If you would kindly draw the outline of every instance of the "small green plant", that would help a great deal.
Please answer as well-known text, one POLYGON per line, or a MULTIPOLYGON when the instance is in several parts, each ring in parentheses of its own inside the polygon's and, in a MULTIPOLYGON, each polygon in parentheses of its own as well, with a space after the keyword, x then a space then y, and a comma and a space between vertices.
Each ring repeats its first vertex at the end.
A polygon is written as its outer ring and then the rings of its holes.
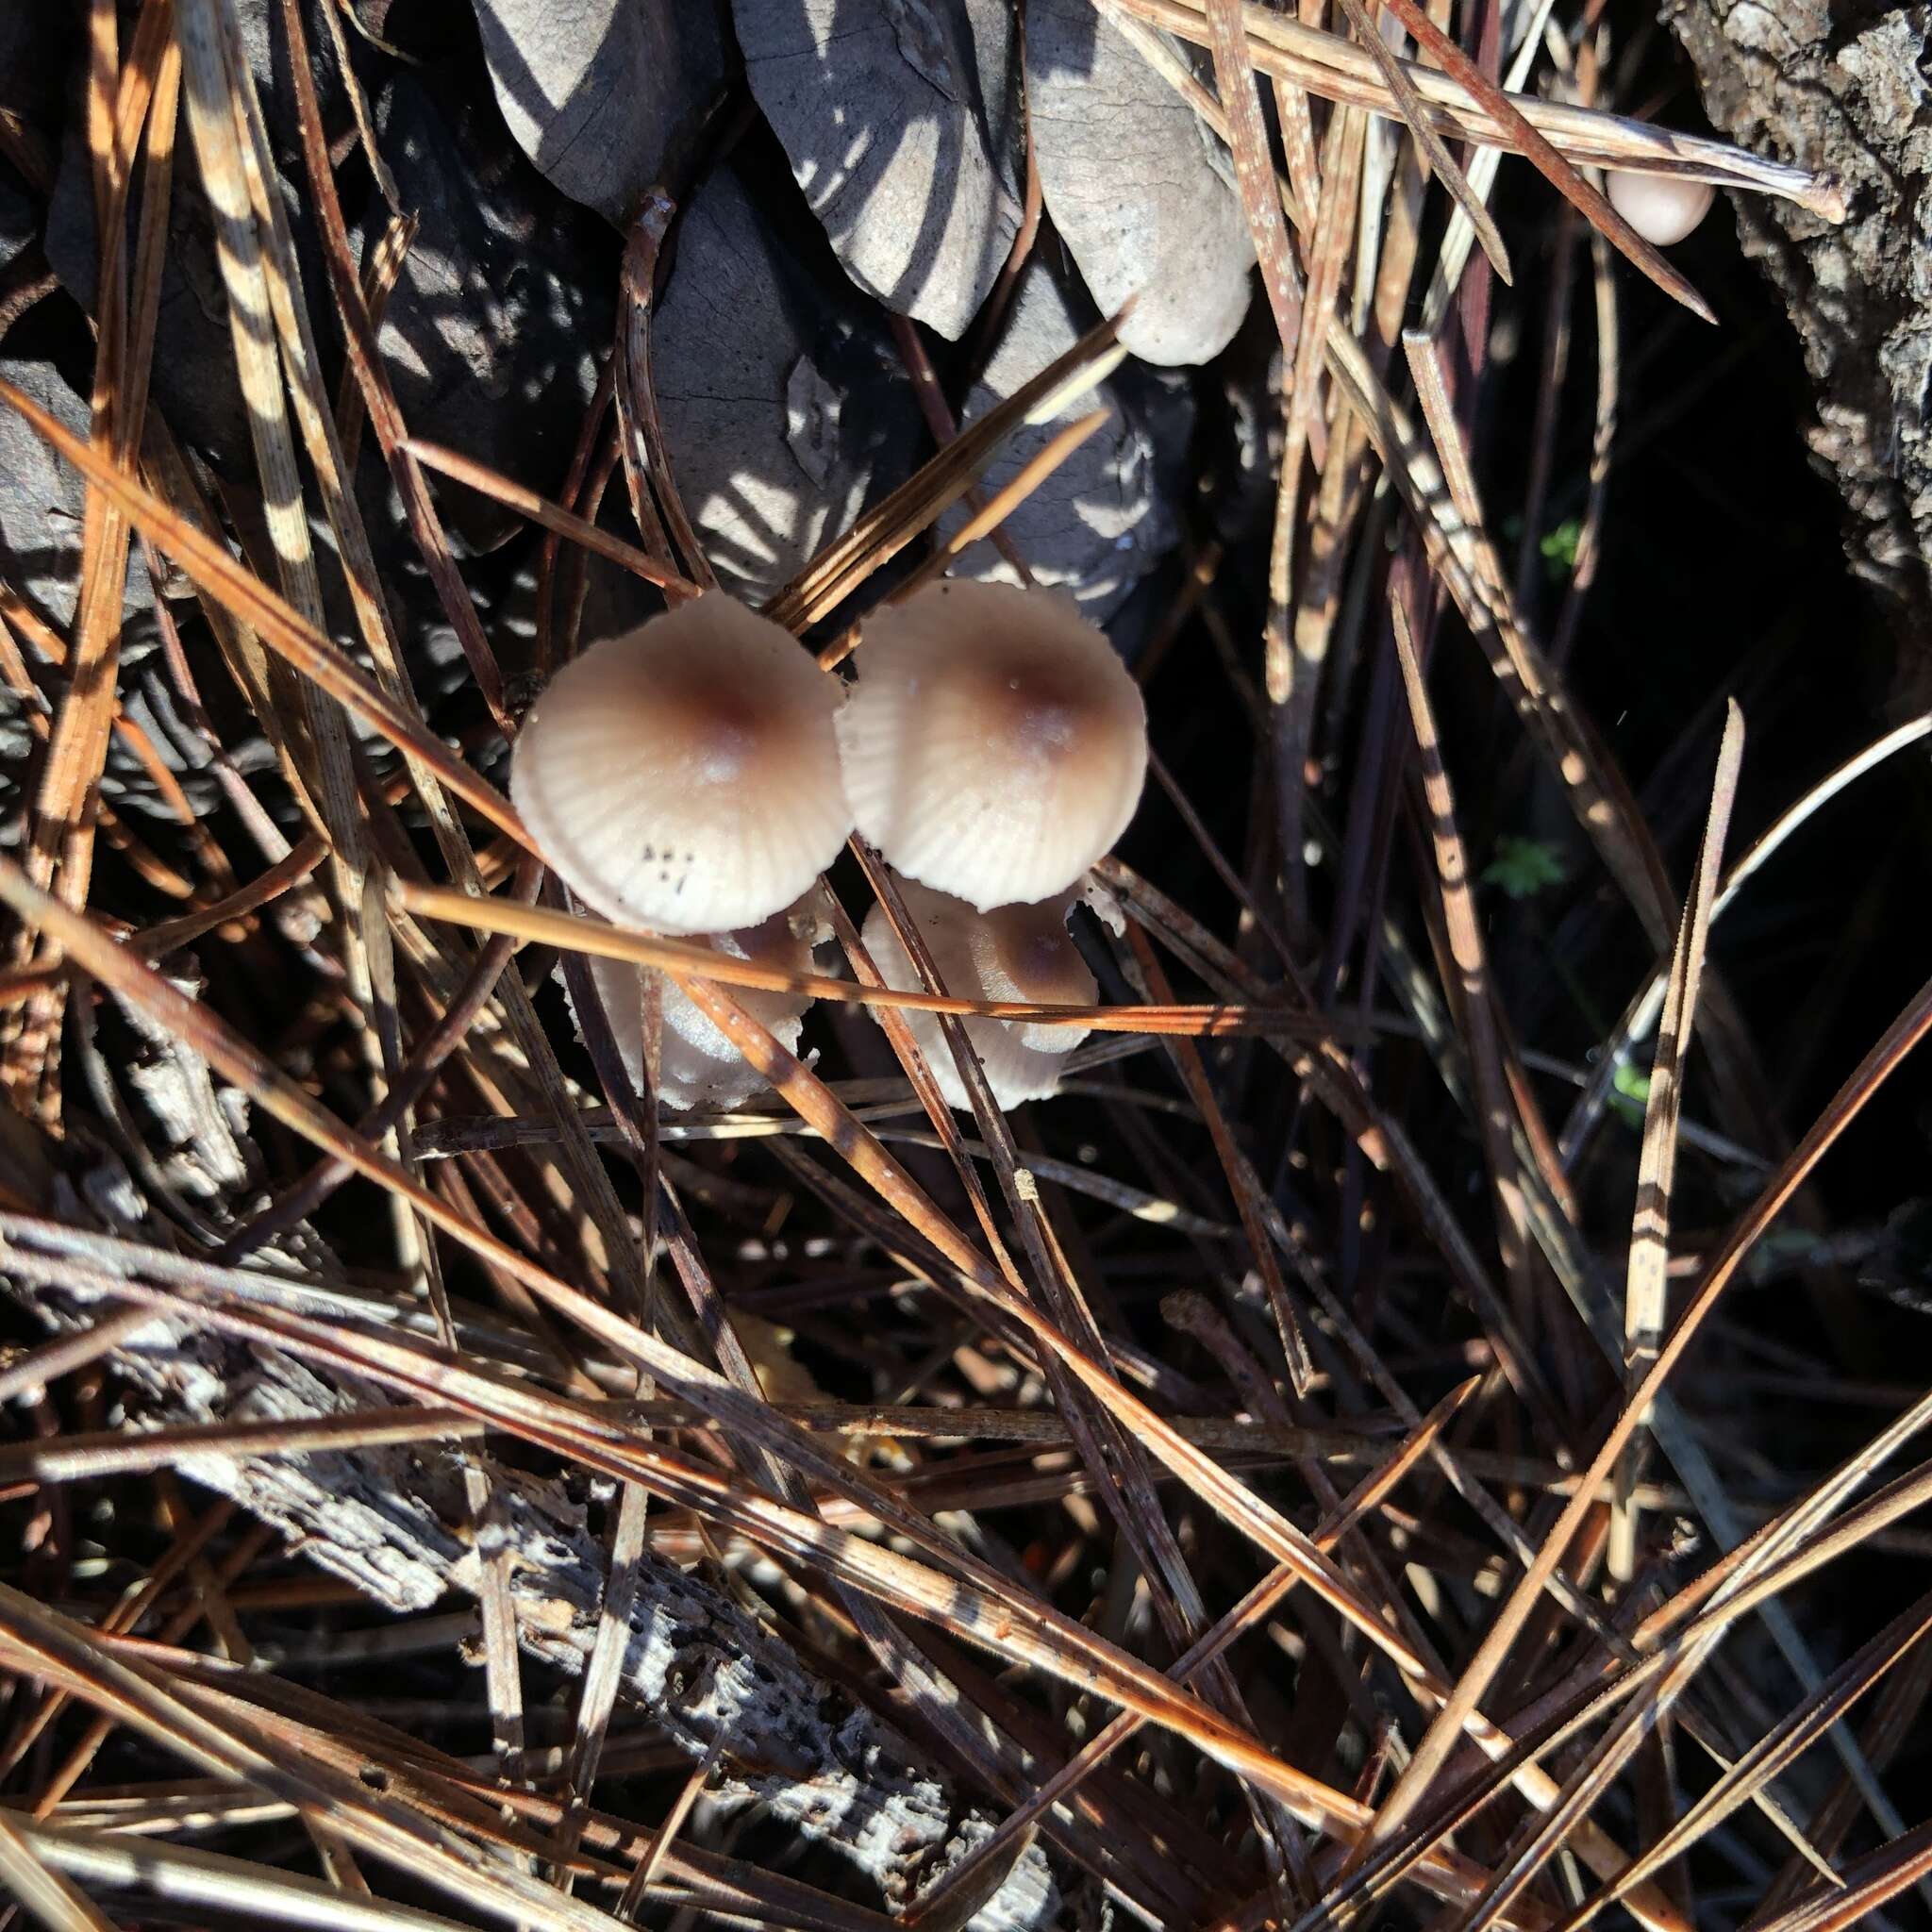
POLYGON ((1482 875, 1483 883, 1495 886, 1512 899, 1526 899, 1546 888, 1562 883, 1569 874, 1559 848, 1546 841, 1506 834, 1496 841, 1493 857, 1482 875))
POLYGON ((1541 538, 1539 546, 1548 575, 1553 581, 1560 581, 1574 571, 1582 531, 1581 520, 1571 518, 1558 524, 1541 538))
POLYGON ((1611 1103, 1618 1115, 1633 1127, 1641 1127, 1650 1091, 1651 1079, 1647 1070, 1628 1060, 1620 1058, 1613 1071, 1611 1103))
POLYGON ((1631 1062, 1620 1060, 1613 1074, 1613 1087, 1617 1093, 1641 1105, 1648 1105, 1651 1082, 1649 1074, 1631 1062))

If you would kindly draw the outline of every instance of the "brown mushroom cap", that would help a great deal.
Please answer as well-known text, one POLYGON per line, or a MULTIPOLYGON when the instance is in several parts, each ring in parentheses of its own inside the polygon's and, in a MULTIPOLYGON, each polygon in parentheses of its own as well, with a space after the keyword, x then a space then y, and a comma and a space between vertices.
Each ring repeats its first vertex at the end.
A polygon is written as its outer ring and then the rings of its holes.
POLYGON ((713 591, 625 636, 602 641, 564 667, 540 699, 516 742, 509 783, 512 800, 546 860, 587 903, 610 919, 672 933, 723 932, 754 924, 799 898, 837 855, 852 827, 832 725, 841 690, 786 631, 713 591))
POLYGON ((1139 802, 1147 758, 1145 712, 1139 689, 1106 637, 1056 593, 947 579, 876 612, 865 623, 855 691, 836 721, 846 788, 860 833, 903 874, 982 908, 1044 901, 1074 884, 1119 839, 1139 802))
MULTIPOLYGON (((741 1056, 727 1035, 667 976, 662 983, 658 1099, 675 1109, 736 1107, 766 1089, 766 1079, 741 1056)), ((813 949, 830 931, 812 908, 808 898, 751 928, 714 936, 708 941, 717 952, 799 974, 815 972, 813 949)), ((591 956, 591 969, 626 1073, 634 1087, 642 1091, 644 970, 627 962, 591 956)), ((796 1050, 810 995, 745 988, 725 988, 731 997, 760 1022, 787 1050, 796 1050)))
POLYGON ((1697 227, 1713 203, 1715 190, 1711 184, 1674 175, 1660 175, 1612 170, 1607 175, 1607 194, 1612 205, 1636 232, 1656 246, 1668 246, 1683 240, 1697 227))
MULTIPOLYGON (((1007 906, 983 914, 958 899, 902 879, 899 889, 948 993, 959 998, 1088 1006, 1097 1000, 1097 985, 1070 937, 1065 922, 1075 896, 1064 893, 1041 904, 1007 906)), ((1066 1058, 1087 1035, 1084 1027, 1038 1022, 1008 1022, 974 1016, 961 1023, 1001 1108, 1054 1093, 1066 1058)), ((924 989, 882 905, 875 905, 863 925, 862 941, 887 985, 902 991, 924 989)), ((948 1106, 970 1110, 970 1102, 936 1014, 906 1008, 904 1015, 948 1106)))

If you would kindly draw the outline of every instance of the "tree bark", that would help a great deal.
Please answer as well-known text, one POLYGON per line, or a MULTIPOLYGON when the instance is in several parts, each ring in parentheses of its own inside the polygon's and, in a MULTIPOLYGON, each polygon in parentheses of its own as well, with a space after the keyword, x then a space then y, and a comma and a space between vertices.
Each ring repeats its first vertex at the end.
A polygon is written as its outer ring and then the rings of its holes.
POLYGON ((1932 91, 1925 73, 1932 6, 1890 7, 1874 0, 1664 0, 1662 13, 1695 66, 1706 108, 1720 133, 1753 150, 1838 176, 1847 195, 1848 218, 1839 226, 1770 197, 1735 196, 1740 240, 1782 295, 1818 396, 1818 414, 1807 436, 1814 455, 1834 475, 1848 509, 1846 545, 1853 571, 1878 590, 1924 670, 1924 645, 1932 636, 1932 91))

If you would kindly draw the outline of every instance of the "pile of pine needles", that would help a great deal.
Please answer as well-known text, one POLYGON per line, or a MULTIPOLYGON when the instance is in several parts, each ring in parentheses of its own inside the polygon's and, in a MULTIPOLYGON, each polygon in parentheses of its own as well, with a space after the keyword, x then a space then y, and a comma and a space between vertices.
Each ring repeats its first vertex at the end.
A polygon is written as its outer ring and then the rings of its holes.
MULTIPOLYGON (((1932 987, 1864 1029, 1870 1049, 1794 1141, 1781 1137, 1750 1025, 1707 956, 1724 912, 1811 817, 1932 730, 1914 716, 1734 827, 1750 734, 1734 702, 1692 733, 1702 836, 1661 838, 1565 680, 1600 552, 1618 407, 1618 254, 1701 315, 1702 298, 1607 207, 1598 166, 1671 163, 1673 143, 1601 115, 1603 8, 1533 9, 1556 77, 1534 125, 1416 0, 1344 0, 1329 32, 1229 0, 1106 0, 1230 151, 1281 352, 1274 502, 1249 611, 1232 550, 1202 535, 1143 653, 1159 791, 1091 895, 1106 1001, 1061 1099, 1003 1118, 949 1017, 974 1119, 956 1119, 856 939, 884 874, 860 846, 834 877, 845 972, 823 988, 817 1064, 786 1054, 733 999, 754 970, 570 915, 491 778, 531 689, 575 648, 586 551, 677 597, 710 581, 656 426, 649 313, 676 205, 655 200, 629 241, 625 307, 559 503, 427 441, 395 406, 377 329, 409 223, 353 258, 296 0, 280 0, 324 287, 307 286, 228 0, 143 0, 125 45, 95 0, 85 113, 102 242, 91 437, 0 391, 88 486, 79 613, 63 638, 0 582, 0 645, 16 690, 54 691, 20 855, 8 858, 0 1270, 15 1300, 0 1460, 0 1891, 40 1923, 597 1926, 701 1915, 793 1927, 1359 1924, 1824 1928, 1921 1908, 1932 1842, 1886 1781, 1932 1687, 1932 1596, 1905 1584, 1932 1462, 1897 1470, 1932 1409, 1875 1379, 1813 1177, 1932 1023, 1932 987), (1595 285, 1595 435, 1562 593, 1538 614, 1484 508, 1469 442, 1491 275, 1510 276, 1484 139, 1524 155, 1568 203, 1552 275, 1595 285), (179 140, 212 206, 265 538, 242 537, 147 393, 179 140), (116 686, 130 549, 191 580, 216 649, 168 669, 227 790, 222 812, 140 831, 101 798, 110 740, 142 749, 116 686), (551 972, 594 950, 663 971, 770 1078, 768 1103, 725 1116, 659 1114, 629 1089, 607 1037, 574 1038, 551 972), (1514 902, 1480 882, 1456 773, 1491 827, 1514 791, 1572 826, 1566 951, 1612 1018, 1589 1056, 1537 1051, 1550 1015, 1507 1011, 1491 947, 1520 941, 1514 902), (453 745, 418 705, 349 477, 372 437, 467 664, 482 727, 453 745), (439 478, 489 493, 541 527, 537 662, 501 665, 442 530, 439 478), (1731 1313, 1761 1280, 1797 1282, 1826 1338, 1808 1359, 1731 1313), (275 768, 244 780, 208 718, 239 704, 275 768), (635 515, 628 540, 599 510, 617 474, 635 515), (1376 13, 1412 38, 1418 68, 1390 58, 1376 13)), ((1091 398, 1119 356, 1111 322, 949 441, 769 604, 835 671, 878 596, 945 570, 1104 422, 1091 398), (1018 424, 1066 425, 997 494, 977 482, 1018 424)), ((1524 558, 1550 489, 1565 354, 1541 372, 1524 558)), ((1830 209, 1830 185, 1710 147, 1706 171, 1830 209)))

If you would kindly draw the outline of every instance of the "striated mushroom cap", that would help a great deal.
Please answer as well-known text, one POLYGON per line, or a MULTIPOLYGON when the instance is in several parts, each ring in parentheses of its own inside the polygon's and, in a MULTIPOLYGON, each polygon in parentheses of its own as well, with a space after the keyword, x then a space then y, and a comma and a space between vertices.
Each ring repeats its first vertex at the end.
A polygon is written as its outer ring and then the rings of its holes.
MULTIPOLYGON (((1007 906, 982 915, 960 900, 904 879, 899 884, 908 912, 916 923, 947 993, 960 998, 1090 1006, 1097 1000, 1097 985, 1068 933, 1066 920, 1075 895, 1063 894, 1041 904, 1007 906)), ((1043 1023, 1008 1022, 974 1016, 962 1022, 1001 1108, 1053 1094, 1067 1057, 1086 1036, 1086 1028, 1043 1023)), ((908 1009, 904 1014, 948 1105, 965 1111, 971 1105, 936 1014, 908 1009)), ((862 941, 888 986, 903 991, 924 988, 882 906, 875 905, 863 926, 862 941)))
POLYGON ((839 852, 853 825, 841 781, 833 723, 841 690, 785 630, 713 591, 619 638, 602 641, 561 670, 540 699, 516 742, 510 778, 511 798, 546 860, 586 902, 614 921, 681 934, 727 931, 755 924, 799 898, 839 852))
POLYGON ((846 788, 859 830, 901 874, 981 908, 1043 901, 1072 886, 1118 839, 1138 805, 1147 760, 1145 712, 1139 689, 1107 639, 1057 594, 948 579, 873 614, 865 623, 855 690, 836 721, 846 788))
MULTIPOLYGON (((736 1107, 765 1090, 766 1080, 739 1052, 730 1040, 668 976, 662 983, 658 1099, 675 1109, 736 1107)), ((753 927, 712 937, 708 942, 720 953, 800 974, 816 972, 813 948, 830 934, 807 899, 753 927)), ((591 957, 590 965, 627 1074, 635 1088, 642 1091, 644 970, 623 961, 591 957)), ((810 995, 743 988, 729 988, 730 996, 768 1028, 787 1050, 796 1051, 810 995)))

